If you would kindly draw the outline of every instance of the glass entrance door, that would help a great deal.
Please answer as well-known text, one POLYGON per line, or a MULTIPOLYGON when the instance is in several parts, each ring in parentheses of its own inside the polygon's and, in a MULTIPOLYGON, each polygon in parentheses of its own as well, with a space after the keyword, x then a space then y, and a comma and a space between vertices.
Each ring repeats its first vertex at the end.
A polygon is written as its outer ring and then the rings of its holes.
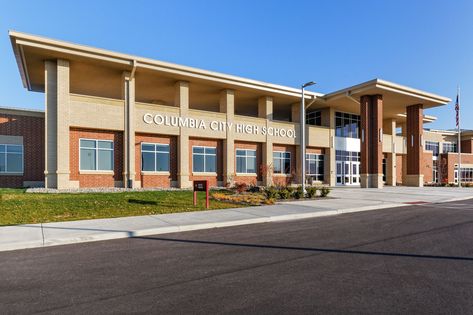
POLYGON ((360 162, 354 161, 336 161, 336 168, 337 171, 336 176, 336 181, 337 185, 358 185, 360 176, 359 174, 360 162))

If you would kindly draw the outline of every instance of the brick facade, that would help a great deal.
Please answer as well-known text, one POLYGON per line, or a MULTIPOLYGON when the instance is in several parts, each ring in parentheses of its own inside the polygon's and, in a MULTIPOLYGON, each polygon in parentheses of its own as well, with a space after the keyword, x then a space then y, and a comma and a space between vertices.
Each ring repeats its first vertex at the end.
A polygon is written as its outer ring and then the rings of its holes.
POLYGON ((472 148, 473 150, 473 144, 472 146, 473 140, 469 139, 467 140, 462 140, 461 143, 461 152, 464 153, 473 153, 472 148))
POLYGON ((221 140, 213 139, 191 138, 189 140, 189 166, 190 174, 189 179, 190 181, 199 180, 208 180, 211 187, 219 186, 219 182, 223 182, 223 148, 221 140), (192 146, 199 146, 216 147, 217 153, 217 170, 216 175, 194 175, 193 169, 192 146))
POLYGON ((424 176, 424 182, 427 183, 432 183, 433 181, 433 159, 432 152, 430 151, 424 151, 422 157, 423 158, 421 162, 421 172, 424 176))
POLYGON ((406 161, 406 155, 396 154, 396 185, 402 185, 403 181, 403 177, 405 174, 404 161, 406 161))
POLYGON ((23 136, 24 158, 24 172, 22 176, 6 176, 0 175, 0 187, 8 187, 12 188, 23 187, 24 182, 44 182, 45 159, 44 142, 44 117, 25 116, 5 114, 0 114, 0 135, 9 136, 23 136))
POLYGON ((70 181, 79 181, 79 188, 96 187, 108 187, 123 186, 123 160, 124 156, 123 145, 123 133, 118 131, 93 130, 89 129, 71 128, 70 131, 70 181), (100 174, 100 171, 95 174, 87 174, 79 172, 79 139, 82 138, 104 140, 113 140, 114 146, 114 170, 113 174, 100 174))
POLYGON ((141 181, 141 187, 146 188, 154 188, 158 187, 167 188, 172 186, 173 182, 177 181, 178 158, 177 153, 177 138, 174 136, 147 134, 143 134, 137 133, 135 136, 135 169, 136 171, 135 180, 141 181), (141 142, 167 144, 170 146, 170 167, 169 174, 144 174, 141 170, 141 142))
MULTIPOLYGON (((439 155, 439 175, 442 183, 454 183, 454 174, 455 166, 458 162, 458 153, 445 153, 439 155)), ((473 154, 469 154, 463 153, 461 157, 462 161, 462 165, 470 164, 471 166, 473 163, 473 154)))

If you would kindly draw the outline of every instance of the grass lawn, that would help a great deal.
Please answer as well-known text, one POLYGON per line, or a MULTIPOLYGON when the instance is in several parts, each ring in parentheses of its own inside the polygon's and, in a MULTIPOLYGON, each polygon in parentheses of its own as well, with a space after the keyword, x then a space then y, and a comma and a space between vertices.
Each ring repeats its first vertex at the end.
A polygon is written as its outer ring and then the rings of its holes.
MULTIPOLYGON (((0 225, 9 225, 31 223, 39 223, 76 220, 158 214, 205 210, 205 196, 203 192, 198 193, 198 206, 193 206, 193 191, 153 191, 112 193, 46 194, 26 193, 20 189, 0 189, 0 225)), ((233 203, 211 200, 209 209, 218 209, 242 207, 233 203)))

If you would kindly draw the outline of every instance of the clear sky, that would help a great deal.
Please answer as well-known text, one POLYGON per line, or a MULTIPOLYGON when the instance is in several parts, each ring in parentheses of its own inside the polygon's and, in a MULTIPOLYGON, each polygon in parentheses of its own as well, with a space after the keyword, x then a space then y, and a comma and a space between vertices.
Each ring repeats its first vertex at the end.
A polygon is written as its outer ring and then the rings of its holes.
MULTIPOLYGON (((0 0, 0 106, 7 106, 42 109, 44 105, 44 94, 28 92, 22 85, 7 33, 10 29, 107 49, 295 87, 306 81, 314 80, 319 84, 311 90, 326 93, 378 77, 455 99, 457 83, 461 85, 462 107, 462 128, 473 128, 473 0, 394 0, 388 1, 372 0, 280 1, 250 0, 227 1, 221 0, 181 1, 40 1, 0 0)), ((425 127, 438 128, 455 128, 454 103, 426 112, 438 117, 438 121, 425 127)))

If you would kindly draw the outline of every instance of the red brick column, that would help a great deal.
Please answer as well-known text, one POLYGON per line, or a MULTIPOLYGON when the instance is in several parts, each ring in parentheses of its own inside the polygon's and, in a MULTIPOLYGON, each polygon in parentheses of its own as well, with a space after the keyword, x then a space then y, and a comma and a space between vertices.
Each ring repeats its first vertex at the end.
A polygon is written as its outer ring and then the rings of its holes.
POLYGON ((361 187, 368 188, 383 188, 382 173, 382 162, 383 158, 382 147, 383 108, 383 100, 382 95, 363 95, 360 100, 361 130, 361 183, 361 187))
POLYGON ((423 150, 422 146, 423 124, 423 105, 421 104, 407 106, 406 110, 407 114, 407 120, 406 124, 407 134, 407 172, 405 185, 410 186, 422 187, 424 181, 422 171, 422 158, 423 150))

